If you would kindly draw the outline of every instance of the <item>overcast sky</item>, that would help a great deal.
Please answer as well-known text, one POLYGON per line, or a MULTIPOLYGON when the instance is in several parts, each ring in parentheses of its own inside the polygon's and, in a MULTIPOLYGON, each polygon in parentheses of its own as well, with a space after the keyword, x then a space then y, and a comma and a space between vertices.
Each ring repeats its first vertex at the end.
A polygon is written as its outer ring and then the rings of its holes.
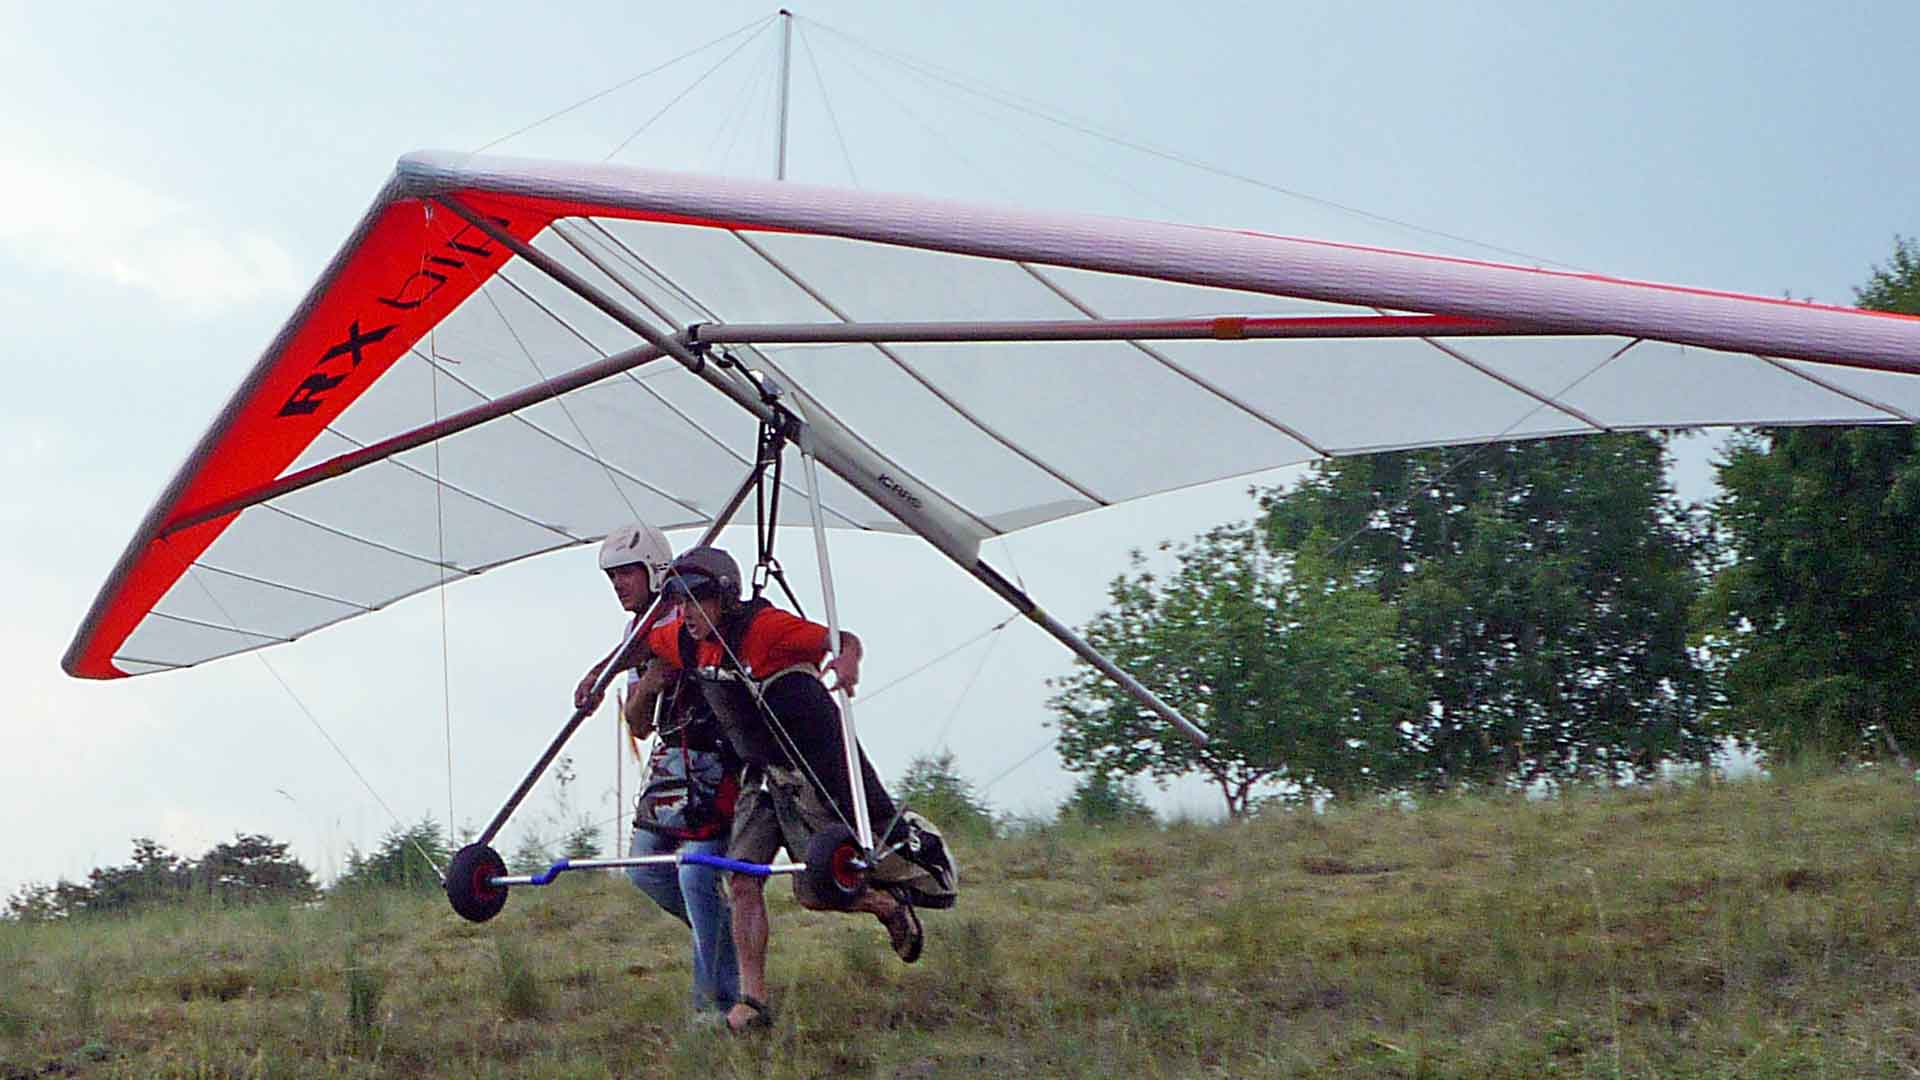
MULTIPOLYGON (((618 634, 619 616, 587 550, 535 559, 269 650, 167 675, 85 684, 59 672, 59 655, 140 518, 407 150, 478 148, 773 11, 739 3, 441 7, 399 4, 125 5, 0 3, 0 305, 13 381, 0 404, 0 583, 0 668, 8 688, 0 735, 0 891, 127 860, 134 835, 194 856, 238 830, 269 833, 326 876, 400 816, 483 824, 567 716, 569 687, 618 634)), ((808 4, 795 42, 790 177, 806 181, 1260 228, 1844 304, 1898 234, 1920 235, 1920 152, 1911 134, 1911 42, 1920 39, 1920 6, 1889 4, 1248 4, 1169 19, 1164 4, 808 4), (1037 118, 1039 112, 1161 151, 1156 157, 1037 118)), ((861 731, 885 776, 944 743, 997 809, 1046 814, 1072 785, 1047 747, 1045 679, 1068 668, 1067 653, 1021 623, 881 693, 897 677, 995 625, 1005 612, 985 591, 907 538, 849 537, 833 547, 843 618, 870 642, 861 731)), ((774 169, 775 32, 738 36, 494 147, 499 153, 601 159, 655 167, 766 176, 774 169), (741 48, 652 124, 652 117, 737 45, 741 48)), ((1241 481, 1106 510, 989 545, 989 555, 1070 624, 1091 618, 1129 553, 1251 512, 1241 481)), ((604 716, 576 738, 575 808, 611 820, 613 726, 604 716)), ((1156 797, 1163 807, 1211 815, 1218 799, 1189 785, 1156 797)), ((545 784, 520 815, 534 822, 556 806, 545 784)), ((810 606, 805 536, 788 550, 810 606)), ((1702 494, 1706 454, 1695 452, 1682 488, 1702 494)))

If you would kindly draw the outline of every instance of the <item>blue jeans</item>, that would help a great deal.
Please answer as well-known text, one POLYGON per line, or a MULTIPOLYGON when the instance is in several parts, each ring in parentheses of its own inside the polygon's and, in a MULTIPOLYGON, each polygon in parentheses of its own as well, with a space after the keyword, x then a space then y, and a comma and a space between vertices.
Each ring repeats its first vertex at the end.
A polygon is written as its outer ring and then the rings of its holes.
MULTIPOLYGON (((729 912, 719 869, 693 864, 672 865, 629 866, 628 878, 669 914, 688 924, 693 934, 692 996, 694 1009, 726 1009, 738 998, 738 973, 729 912)), ((638 828, 632 833, 630 856, 638 857, 679 852, 725 855, 729 839, 725 832, 709 840, 681 840, 638 828)))

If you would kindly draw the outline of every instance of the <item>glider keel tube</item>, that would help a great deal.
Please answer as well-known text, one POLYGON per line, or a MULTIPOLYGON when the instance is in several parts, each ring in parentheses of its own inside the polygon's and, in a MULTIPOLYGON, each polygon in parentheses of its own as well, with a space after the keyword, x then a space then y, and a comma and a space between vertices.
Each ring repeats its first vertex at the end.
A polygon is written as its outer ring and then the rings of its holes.
POLYGON ((1176 727, 1198 745, 1207 745, 1210 740, 1206 734, 1137 680, 1067 627, 1042 609, 1022 590, 1006 579, 981 559, 966 567, 975 577, 1014 607, 1017 611, 1109 678, 1129 695, 1176 727))

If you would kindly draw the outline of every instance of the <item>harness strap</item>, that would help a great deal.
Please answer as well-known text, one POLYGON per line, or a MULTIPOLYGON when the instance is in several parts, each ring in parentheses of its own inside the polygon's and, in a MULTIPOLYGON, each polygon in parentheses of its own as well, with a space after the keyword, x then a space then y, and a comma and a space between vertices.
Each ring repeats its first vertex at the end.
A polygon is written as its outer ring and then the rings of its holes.
POLYGON ((779 519, 779 504, 782 487, 785 438, 773 424, 762 423, 759 436, 758 465, 756 476, 756 513, 757 561, 751 577, 751 600, 761 600, 769 577, 777 583, 795 612, 804 617, 805 612, 794 593, 774 552, 775 532, 779 519), (768 483, 768 471, 772 473, 770 491, 768 483))

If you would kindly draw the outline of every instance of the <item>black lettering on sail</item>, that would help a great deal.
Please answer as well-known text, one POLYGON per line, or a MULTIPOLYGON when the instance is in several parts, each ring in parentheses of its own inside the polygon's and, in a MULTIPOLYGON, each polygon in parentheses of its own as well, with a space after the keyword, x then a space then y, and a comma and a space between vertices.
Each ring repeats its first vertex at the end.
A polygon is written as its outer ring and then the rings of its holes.
POLYGON ((303 380, 283 406, 278 415, 283 417, 309 414, 316 411, 322 403, 321 395, 345 381, 346 375, 332 376, 316 372, 303 380))
POLYGON ((409 275, 394 294, 377 298, 378 302, 389 307, 401 310, 410 310, 419 307, 450 280, 446 275, 433 270, 422 268, 409 275))
POLYGON ((398 325, 390 324, 365 333, 360 330, 360 323, 356 320, 350 325, 347 338, 325 351, 313 367, 323 368, 342 356, 351 358, 348 371, 333 376, 323 371, 317 371, 303 380, 283 405, 278 414, 283 417, 312 414, 323 404, 322 396, 342 383, 350 372, 361 364, 363 347, 381 340, 398 325))

